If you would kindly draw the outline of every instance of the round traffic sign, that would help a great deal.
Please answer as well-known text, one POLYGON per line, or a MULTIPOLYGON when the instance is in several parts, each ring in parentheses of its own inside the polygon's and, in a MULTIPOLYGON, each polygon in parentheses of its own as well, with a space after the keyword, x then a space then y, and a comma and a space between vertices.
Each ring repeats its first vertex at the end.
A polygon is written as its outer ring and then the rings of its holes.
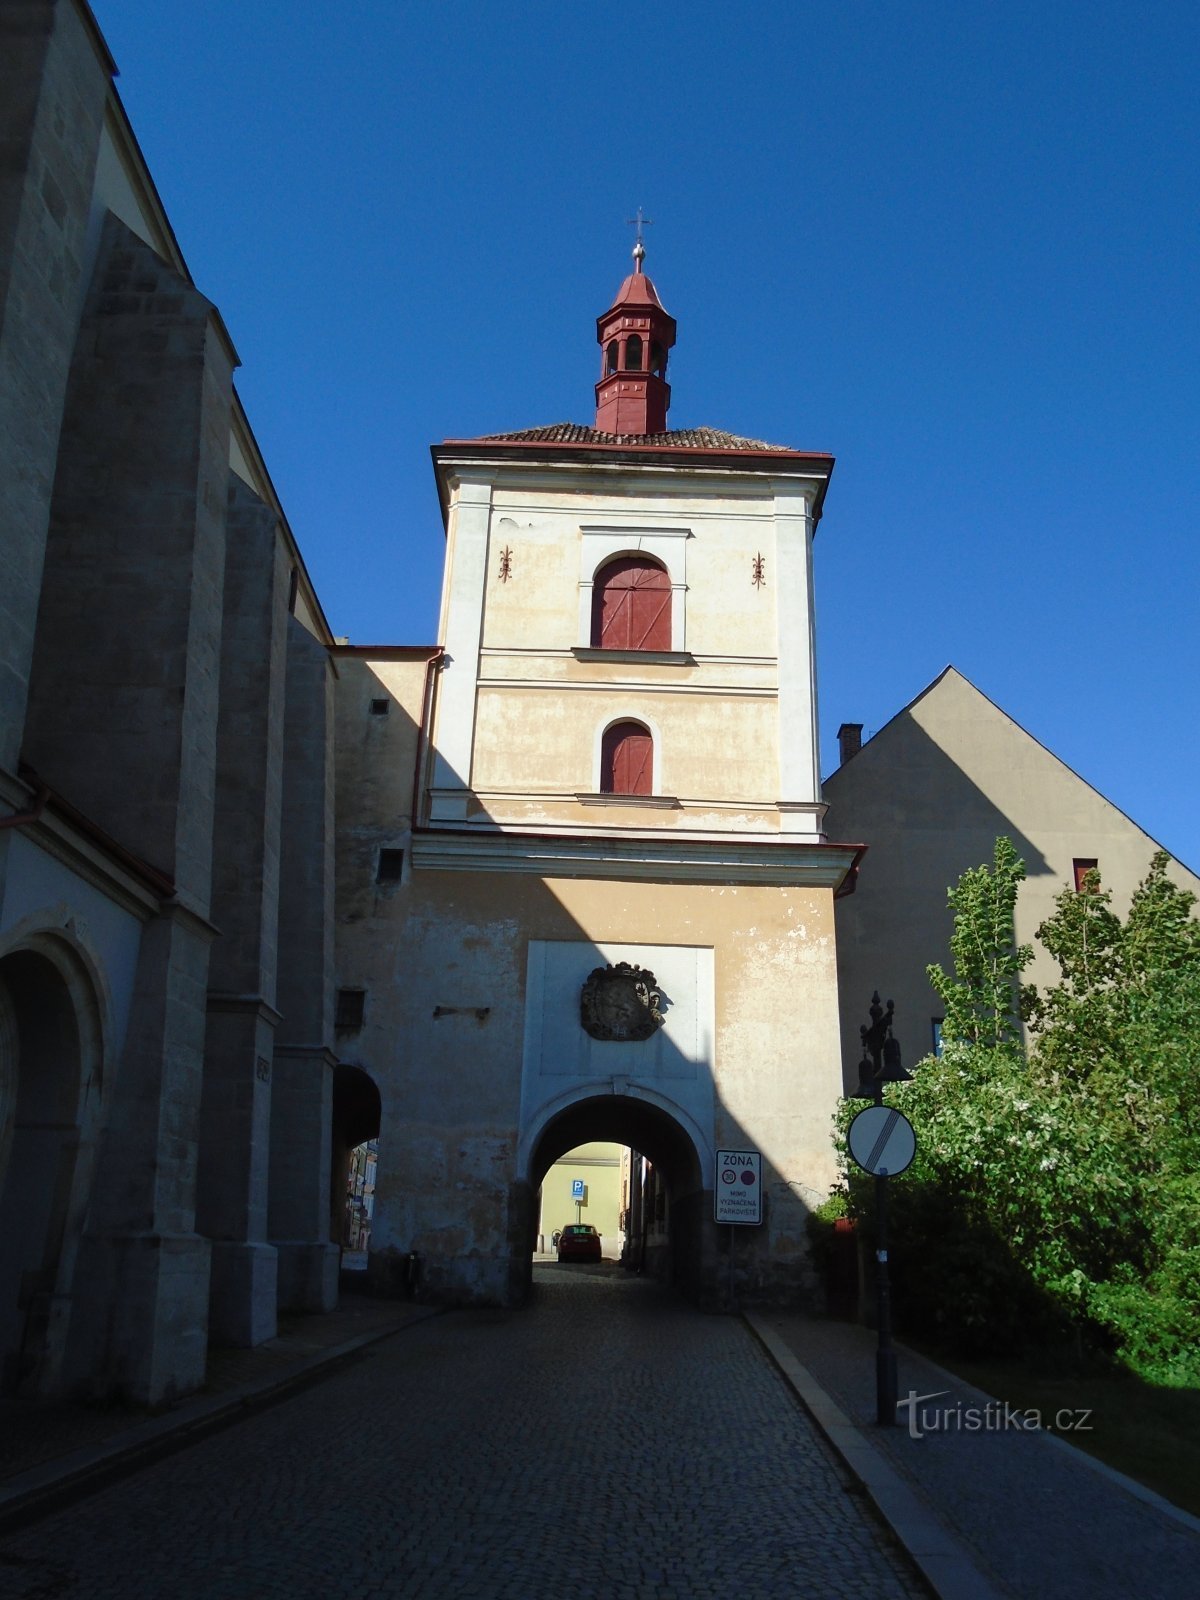
POLYGON ((851 1122, 848 1132, 848 1142, 851 1155, 857 1164, 867 1172, 877 1176, 896 1175, 906 1170, 914 1158, 916 1147, 915 1132, 910 1122, 900 1111, 884 1106, 871 1106, 859 1112, 851 1122))

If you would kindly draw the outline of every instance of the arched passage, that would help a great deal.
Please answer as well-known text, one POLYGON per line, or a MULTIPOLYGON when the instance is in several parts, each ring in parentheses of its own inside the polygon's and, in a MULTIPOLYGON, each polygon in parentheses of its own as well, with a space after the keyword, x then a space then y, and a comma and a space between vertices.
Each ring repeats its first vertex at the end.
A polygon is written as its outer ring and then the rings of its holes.
POLYGON ((547 1171, 559 1157, 581 1145, 599 1141, 628 1147, 647 1163, 652 1176, 649 1196, 629 1197, 633 1223, 628 1233, 629 1265, 650 1271, 694 1298, 703 1284, 702 1258, 705 1234, 702 1224, 711 1197, 705 1187, 705 1162, 694 1135, 670 1111, 641 1096, 606 1093, 582 1097, 552 1114, 534 1138, 527 1161, 528 1181, 521 1208, 521 1234, 513 1243, 521 1252, 528 1286, 537 1219, 536 1194, 547 1171))
POLYGON ((80 1222, 76 1180, 80 1152, 85 1060, 94 1072, 99 1027, 94 1016, 80 1013, 66 975, 46 954, 23 948, 0 959, 0 1389, 36 1388, 54 1380, 51 1368, 58 1353, 49 1348, 55 1327, 61 1336, 67 1319, 61 1314, 72 1225, 80 1222))
MULTIPOLYGON (((350 1196, 352 1168, 374 1166, 373 1162, 357 1159, 357 1153, 378 1138, 381 1122, 381 1098, 375 1080, 360 1067, 339 1063, 334 1073, 331 1126, 330 1200, 331 1238, 335 1243, 345 1243, 349 1202, 353 1200, 365 1205, 361 1183, 356 1185, 357 1194, 350 1196)), ((358 1240, 356 1236, 351 1243, 357 1249, 358 1240)))

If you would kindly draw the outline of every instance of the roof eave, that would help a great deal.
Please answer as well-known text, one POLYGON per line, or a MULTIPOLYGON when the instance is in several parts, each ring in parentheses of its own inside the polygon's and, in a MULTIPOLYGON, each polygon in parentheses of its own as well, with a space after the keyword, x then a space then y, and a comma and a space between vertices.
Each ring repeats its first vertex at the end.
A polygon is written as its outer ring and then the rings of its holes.
POLYGON ((584 463, 594 461, 612 463, 719 466, 764 474, 795 473, 809 463, 820 482, 814 503, 814 522, 819 522, 828 485, 836 460, 830 453, 776 448, 771 450, 652 444, 605 445, 590 441, 495 440, 475 439, 447 439, 430 447, 444 523, 448 516, 449 503, 443 467, 450 459, 500 459, 584 463))

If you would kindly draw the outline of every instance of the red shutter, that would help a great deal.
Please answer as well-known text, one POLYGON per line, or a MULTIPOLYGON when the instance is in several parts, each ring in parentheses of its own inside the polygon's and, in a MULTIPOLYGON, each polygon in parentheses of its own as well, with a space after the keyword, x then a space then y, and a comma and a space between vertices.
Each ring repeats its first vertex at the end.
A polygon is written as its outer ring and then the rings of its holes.
POLYGON ((1098 871, 1098 860, 1076 858, 1073 862, 1074 885, 1076 892, 1084 893, 1084 882, 1087 871, 1098 871))
POLYGON ((593 646, 604 649, 625 650, 669 651, 671 647, 671 589, 668 574, 660 567, 640 557, 623 557, 611 563, 597 574, 593 592, 593 646))
POLYGON ((625 722, 616 724, 606 730, 602 742, 601 793, 647 795, 653 793, 653 745, 650 733, 638 723, 625 722))

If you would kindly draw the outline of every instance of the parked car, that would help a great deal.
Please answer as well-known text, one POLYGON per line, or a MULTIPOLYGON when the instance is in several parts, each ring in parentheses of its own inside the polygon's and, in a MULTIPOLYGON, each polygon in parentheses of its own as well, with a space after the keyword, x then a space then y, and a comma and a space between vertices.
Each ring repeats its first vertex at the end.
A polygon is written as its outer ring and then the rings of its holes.
POLYGON ((602 1257, 601 1248, 601 1237, 593 1226, 582 1224, 566 1225, 559 1234, 557 1245, 557 1260, 561 1263, 565 1261, 600 1261, 602 1257))

